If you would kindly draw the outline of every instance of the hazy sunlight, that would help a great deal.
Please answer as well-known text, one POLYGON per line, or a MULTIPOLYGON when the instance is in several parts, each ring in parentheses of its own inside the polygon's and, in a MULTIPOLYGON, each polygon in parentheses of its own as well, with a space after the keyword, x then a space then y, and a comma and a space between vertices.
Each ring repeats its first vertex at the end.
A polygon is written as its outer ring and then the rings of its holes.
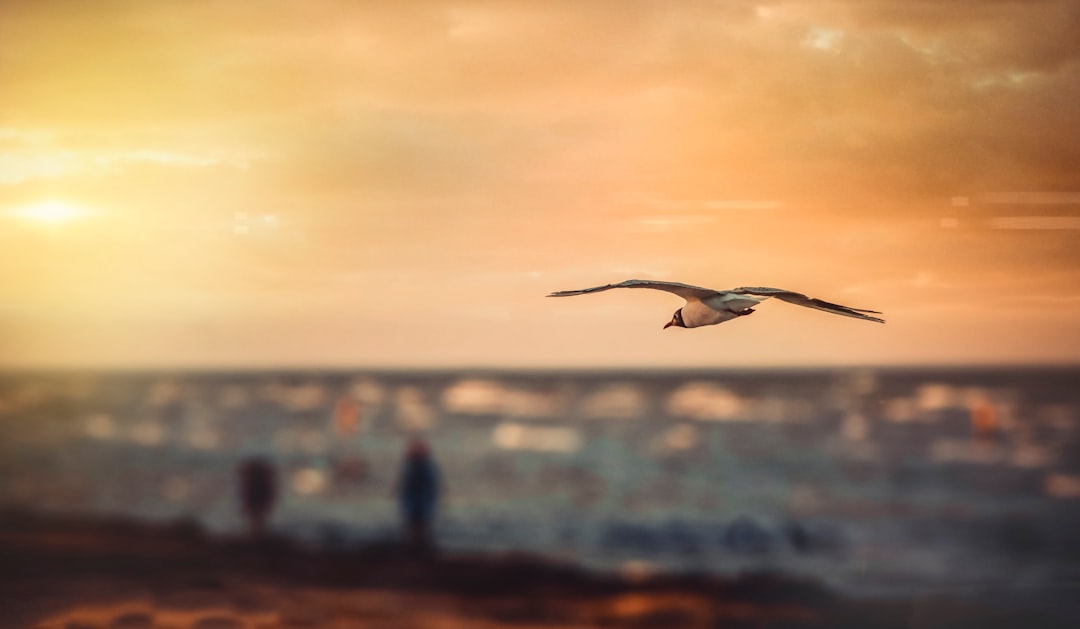
POLYGON ((84 216, 89 213, 86 208, 65 202, 54 200, 49 200, 15 209, 11 214, 18 217, 37 222, 55 224, 67 222, 84 216))

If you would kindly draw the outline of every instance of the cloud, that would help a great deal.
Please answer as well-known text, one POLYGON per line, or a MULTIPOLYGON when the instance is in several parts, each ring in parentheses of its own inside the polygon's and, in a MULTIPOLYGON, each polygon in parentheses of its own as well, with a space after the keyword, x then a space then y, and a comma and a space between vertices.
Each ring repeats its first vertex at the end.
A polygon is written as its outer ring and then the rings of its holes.
POLYGON ((518 185, 533 180, 582 187, 570 174, 589 164, 591 180, 613 188, 633 184, 652 189, 679 186, 711 193, 762 193, 779 185, 791 194, 824 197, 823 180, 852 189, 919 198, 994 179, 1039 176, 1050 185, 1069 179, 1078 140, 1068 104, 1078 87, 1074 64, 1080 19, 1073 3, 779 3, 757 12, 747 5, 607 3, 555 8, 527 3, 420 3, 393 9, 370 3, 312 3, 297 14, 288 4, 271 5, 254 15, 231 5, 115 2, 90 18, 61 3, 10 9, 3 67, 14 98, 5 110, 49 124, 65 122, 122 129, 159 123, 217 129, 284 161, 299 186, 346 184, 463 190, 516 176, 518 185), (828 38, 827 53, 805 43, 828 38), (1020 133, 1019 119, 1038 125, 1020 133))

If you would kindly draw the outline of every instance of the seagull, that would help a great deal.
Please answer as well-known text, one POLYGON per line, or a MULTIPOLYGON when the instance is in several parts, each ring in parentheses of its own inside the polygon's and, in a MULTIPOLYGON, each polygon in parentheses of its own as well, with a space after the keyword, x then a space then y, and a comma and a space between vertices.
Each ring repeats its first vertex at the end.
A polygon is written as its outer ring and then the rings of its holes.
POLYGON ((686 299, 686 304, 674 312, 672 319, 664 325, 664 329, 671 327, 693 328, 717 324, 754 313, 753 306, 769 298, 776 298, 782 301, 839 315, 885 324, 883 319, 872 316, 883 313, 876 311, 846 307, 810 297, 793 291, 766 287, 743 287, 727 290, 716 290, 672 282, 631 279, 618 283, 577 290, 551 292, 547 297, 565 297, 600 292, 618 288, 643 288, 666 291, 686 299))

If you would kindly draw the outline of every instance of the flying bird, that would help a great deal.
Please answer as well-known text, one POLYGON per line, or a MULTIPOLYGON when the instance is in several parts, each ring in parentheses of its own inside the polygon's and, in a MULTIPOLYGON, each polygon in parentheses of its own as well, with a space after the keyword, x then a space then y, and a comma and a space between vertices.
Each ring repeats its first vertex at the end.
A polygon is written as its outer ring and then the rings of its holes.
POLYGON ((669 292, 686 299, 686 304, 674 312, 672 319, 663 328, 673 327, 693 328, 717 324, 754 313, 753 307, 766 299, 773 298, 790 303, 831 313, 880 323, 884 323, 883 319, 874 316, 882 313, 875 311, 848 307, 808 297, 801 293, 769 287, 743 287, 727 290, 716 290, 672 282, 632 279, 618 283, 577 290, 551 292, 547 297, 565 297, 599 292, 619 288, 645 288, 669 292))

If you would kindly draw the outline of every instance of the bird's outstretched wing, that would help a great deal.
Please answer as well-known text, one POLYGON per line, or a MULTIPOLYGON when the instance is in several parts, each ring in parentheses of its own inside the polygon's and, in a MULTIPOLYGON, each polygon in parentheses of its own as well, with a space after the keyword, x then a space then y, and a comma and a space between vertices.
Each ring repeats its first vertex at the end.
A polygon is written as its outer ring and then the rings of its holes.
POLYGON ((551 293, 547 297, 561 297, 579 295, 604 291, 617 288, 645 288, 666 291, 687 299, 702 299, 712 296, 717 295, 720 291, 673 282, 632 279, 618 283, 577 290, 559 291, 551 293))
POLYGON ((765 287, 740 287, 727 292, 739 294, 746 294, 776 298, 786 302, 806 307, 817 309, 835 314, 882 323, 886 323, 883 319, 869 315, 882 313, 877 311, 853 308, 840 305, 809 297, 800 293, 781 289, 765 287))

